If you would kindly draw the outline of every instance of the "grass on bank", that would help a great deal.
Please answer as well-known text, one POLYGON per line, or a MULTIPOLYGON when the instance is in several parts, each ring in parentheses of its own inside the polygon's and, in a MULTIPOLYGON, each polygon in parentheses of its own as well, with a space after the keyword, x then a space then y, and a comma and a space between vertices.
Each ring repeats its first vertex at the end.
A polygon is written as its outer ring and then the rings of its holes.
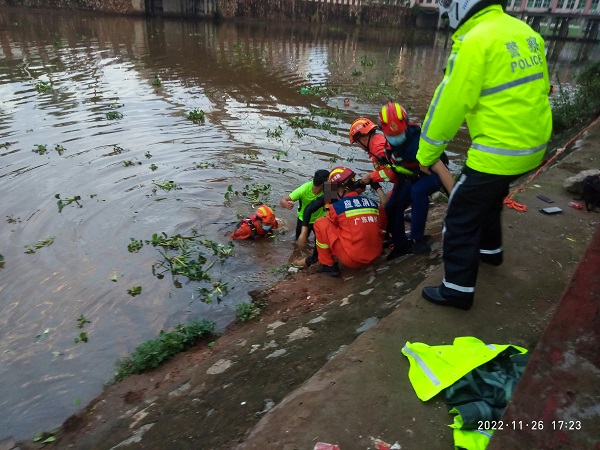
POLYGON ((120 359, 116 364, 117 370, 114 377, 114 382, 119 382, 131 375, 141 373, 156 367, 161 363, 179 353, 188 349, 203 339, 214 335, 216 325, 214 322, 205 320, 200 321, 194 320, 190 320, 186 325, 178 324, 173 331, 167 332, 161 331, 158 338, 146 341, 139 345, 130 356, 120 359))
POLYGON ((555 91, 550 97, 553 114, 553 134, 557 135, 580 124, 584 123, 596 117, 600 114, 600 61, 587 67, 576 77, 574 86, 570 89, 560 83, 555 91))

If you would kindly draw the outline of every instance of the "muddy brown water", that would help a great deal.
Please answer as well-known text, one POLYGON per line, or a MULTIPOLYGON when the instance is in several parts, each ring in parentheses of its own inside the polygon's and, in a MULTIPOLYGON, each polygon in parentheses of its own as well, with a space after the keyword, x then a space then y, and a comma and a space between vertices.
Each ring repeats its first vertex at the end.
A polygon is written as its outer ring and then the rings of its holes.
MULTIPOLYGON (((3 8, 0 12, 0 98, 0 255, 0 385, 0 438, 26 439, 43 430, 51 430, 95 397, 113 376, 116 360, 129 354, 138 344, 193 318, 214 320, 220 330, 235 318, 235 304, 250 300, 247 291, 271 285, 284 276, 282 269, 297 253, 292 244, 296 213, 278 208, 279 199, 310 178, 315 170, 346 163, 360 173, 370 168, 361 151, 348 145, 347 128, 354 118, 365 115, 374 119, 378 108, 390 97, 403 102, 414 119, 421 122, 446 63, 445 35, 431 31, 371 30, 324 25, 308 27, 274 24, 247 25, 107 16, 80 13, 3 8), (151 266, 162 259, 156 248, 146 244, 137 254, 127 251, 131 240, 150 240, 153 233, 188 234, 195 228, 205 239, 225 244, 238 219, 252 212, 247 196, 233 194, 227 201, 227 190, 252 192, 258 185, 271 185, 260 198, 274 206, 284 228, 274 239, 253 243, 236 243, 232 255, 222 264, 207 251, 213 279, 226 282, 231 290, 221 302, 201 303, 197 283, 182 277, 157 279, 151 266), (328 126, 293 128, 289 122, 299 116, 328 126), (58 211, 56 193, 63 199, 80 196, 79 204, 71 204, 58 211), (192 110, 204 110, 205 123, 194 123, 185 117, 192 110), (53 236, 53 244, 25 254, 26 247, 53 236), (327 86, 333 90, 327 95, 302 94, 303 89, 327 86), (175 182, 179 190, 164 191, 152 183, 175 182), (335 112, 333 118, 310 113, 319 107, 335 112), (141 285, 142 294, 132 298, 126 290, 141 285), (74 342, 81 332, 87 333, 88 342, 74 342), (77 328, 81 315, 90 322, 77 328)), ((599 59, 597 46, 582 43, 550 42, 552 77, 567 83, 583 61, 599 59)), ((460 165, 468 137, 464 128, 449 149, 455 171, 460 165)))

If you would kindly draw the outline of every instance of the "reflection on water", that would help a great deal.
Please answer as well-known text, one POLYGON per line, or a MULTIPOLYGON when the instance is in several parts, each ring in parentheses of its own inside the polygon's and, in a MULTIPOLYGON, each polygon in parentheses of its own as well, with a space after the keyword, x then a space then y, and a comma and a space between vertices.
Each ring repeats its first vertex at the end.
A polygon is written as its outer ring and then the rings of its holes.
MULTIPOLYGON (((193 228, 210 241, 225 243, 239 218, 252 212, 243 195, 226 200, 227 192, 243 191, 256 184, 269 184, 268 201, 273 205, 320 169, 346 162, 360 173, 370 168, 362 153, 348 144, 347 131, 352 120, 361 114, 374 118, 378 108, 390 97, 402 101, 416 121, 422 120, 434 89, 441 78, 448 50, 444 48, 445 36, 430 31, 374 30, 237 25, 155 19, 108 17, 68 12, 16 11, 4 8, 0 17, 0 41, 3 63, 0 67, 0 209, 3 215, 0 230, 0 347, 0 437, 30 438, 34 432, 53 428, 92 399, 112 376, 115 361, 131 352, 141 342, 192 317, 215 320, 221 328, 234 318, 234 305, 249 300, 247 291, 276 282, 288 260, 297 257, 292 243, 296 212, 274 208, 291 231, 264 242, 236 243, 233 255, 222 265, 217 261, 211 271, 213 278, 227 282, 231 290, 221 303, 209 305, 198 301, 198 283, 152 276, 152 266, 161 255, 147 243, 136 254, 127 250, 132 240, 150 240, 153 233, 188 234, 193 228), (325 86, 324 97, 301 94, 302 87, 325 86), (295 117, 313 118, 313 126, 299 129, 290 125, 295 117), (25 247, 54 236, 53 244, 24 254, 25 247), (194 123, 185 117, 191 110, 205 111, 205 123, 194 123), (181 189, 152 192, 156 184, 172 181, 181 189), (80 200, 58 211, 56 194, 64 201, 79 195, 80 200), (142 286, 142 294, 132 298, 127 292, 133 286, 142 286), (87 333, 88 343, 74 343, 81 332, 87 333), (328 117, 314 112, 325 107, 332 113, 328 117), (343 107, 344 96, 351 98, 351 107, 343 107), (90 321, 77 328, 81 315, 90 321)), ((469 139, 463 129, 450 149, 458 164, 469 139)), ((557 73, 570 65, 568 55, 554 59, 557 73)))

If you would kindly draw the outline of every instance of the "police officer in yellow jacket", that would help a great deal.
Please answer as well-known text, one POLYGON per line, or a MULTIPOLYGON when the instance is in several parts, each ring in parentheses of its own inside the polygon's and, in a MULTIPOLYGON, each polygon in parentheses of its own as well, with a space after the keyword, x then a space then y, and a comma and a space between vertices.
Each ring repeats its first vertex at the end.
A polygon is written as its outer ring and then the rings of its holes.
POLYGON ((465 120, 472 140, 467 156, 466 165, 450 196, 448 208, 444 221, 443 252, 445 275, 441 285, 424 287, 423 297, 433 303, 468 310, 472 307, 479 261, 497 266, 502 263, 501 210, 511 182, 523 174, 537 167, 543 157, 551 134, 552 118, 548 97, 550 86, 542 37, 523 22, 504 13, 500 0, 440 0, 440 12, 448 14, 450 26, 456 30, 452 37, 453 42, 444 77, 435 92, 423 125, 417 158, 424 172, 437 160, 465 120))

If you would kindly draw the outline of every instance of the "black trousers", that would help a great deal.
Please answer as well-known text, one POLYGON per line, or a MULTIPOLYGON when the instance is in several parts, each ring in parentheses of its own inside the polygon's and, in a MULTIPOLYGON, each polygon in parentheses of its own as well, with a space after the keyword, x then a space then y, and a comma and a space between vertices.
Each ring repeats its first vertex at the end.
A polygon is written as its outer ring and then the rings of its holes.
POLYGON ((511 182, 521 175, 495 175, 479 172, 466 167, 451 194, 444 223, 443 238, 443 258, 445 269, 445 276, 442 284, 441 293, 446 296, 472 297, 474 293, 480 259, 493 264, 500 264, 503 258, 501 220, 503 201, 508 194, 511 182))

